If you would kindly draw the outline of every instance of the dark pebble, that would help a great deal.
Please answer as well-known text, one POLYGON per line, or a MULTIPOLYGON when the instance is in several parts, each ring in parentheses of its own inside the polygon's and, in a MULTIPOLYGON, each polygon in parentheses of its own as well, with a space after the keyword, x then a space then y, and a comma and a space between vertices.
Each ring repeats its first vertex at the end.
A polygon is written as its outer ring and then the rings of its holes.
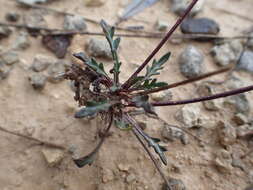
POLYGON ((253 73, 253 51, 247 51, 243 52, 243 53, 239 62, 239 64, 238 64, 236 69, 239 70, 243 70, 248 72, 253 73))
POLYGON ((17 22, 19 20, 20 16, 20 15, 14 12, 10 12, 5 15, 5 19, 10 22, 17 22))
POLYGON ((213 34, 215 35, 219 33, 220 29, 219 25, 215 21, 208 18, 199 18, 195 19, 187 19, 182 23, 180 27, 182 32, 184 33, 191 34, 213 34))

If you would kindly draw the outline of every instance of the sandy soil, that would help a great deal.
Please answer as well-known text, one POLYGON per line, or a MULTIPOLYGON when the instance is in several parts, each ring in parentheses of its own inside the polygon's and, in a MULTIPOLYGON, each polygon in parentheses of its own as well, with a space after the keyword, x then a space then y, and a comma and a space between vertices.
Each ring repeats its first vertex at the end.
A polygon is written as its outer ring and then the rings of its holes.
MULTIPOLYGON (((62 162, 56 167, 49 167, 41 151, 46 147, 36 146, 32 142, 19 137, 0 132, 0 190, 93 190, 145 189, 152 190, 161 189, 162 181, 145 153, 130 132, 120 131, 114 127, 112 136, 108 138, 93 166, 78 169, 71 160, 71 155, 66 153, 62 162), (126 183, 126 177, 134 173, 135 181, 131 183, 126 183)), ((101 122, 96 120, 88 121, 77 120, 72 117, 78 105, 73 101, 73 93, 70 89, 68 80, 57 84, 48 83, 42 92, 35 91, 29 83, 28 78, 29 72, 22 65, 31 65, 35 54, 43 54, 55 56, 41 46, 40 37, 31 39, 31 47, 20 53, 21 62, 16 64, 8 78, 0 82, 0 126, 31 135, 37 138, 61 144, 67 147, 76 147, 80 155, 86 154, 95 146, 97 141, 95 137, 101 122)), ((217 141, 217 136, 213 127, 208 127, 199 131, 193 130, 192 132, 209 142, 209 146, 200 146, 196 140, 190 138, 190 144, 184 146, 178 141, 165 143, 169 150, 166 154, 170 165, 162 168, 168 176, 182 180, 188 190, 242 190, 251 182, 248 173, 233 167, 230 174, 221 174, 213 165, 213 154, 217 149, 221 148, 217 141), (173 166, 180 167, 180 173, 173 171, 173 166)), ((253 24, 249 21, 221 11, 220 8, 240 14, 253 19, 251 12, 253 8, 252 0, 226 0, 214 1, 208 0, 204 9, 198 16, 214 18, 221 25, 221 35, 233 36, 239 34, 253 24)), ((98 20, 102 18, 113 23, 128 1, 119 1, 107 0, 104 6, 97 8, 86 8, 82 0, 69 1, 61 0, 47 6, 61 10, 73 12, 98 20)), ((122 80, 126 79, 135 68, 134 64, 139 64, 152 50, 159 41, 158 39, 146 39, 124 38, 121 45, 120 55, 123 65, 122 80)), ((179 53, 189 44, 193 44, 200 48, 205 54, 205 70, 210 71, 217 68, 209 54, 211 44, 191 42, 190 41, 176 45, 168 42, 159 54, 159 56, 170 50, 173 54, 170 61, 162 73, 161 79, 170 83, 184 79, 179 70, 177 60, 179 53)), ((168 20, 171 26, 177 18, 169 9, 170 5, 169 1, 163 0, 135 17, 135 19, 122 24, 122 26, 137 25, 144 25, 147 30, 154 30, 154 24, 158 18, 168 20)), ((84 49, 84 44, 91 38, 87 36, 75 36, 65 59, 71 60, 71 54, 84 49)), ((171 124, 181 125, 173 117, 181 106, 156 109, 162 118, 171 124)), ((2 21, 6 12, 12 10, 23 14, 28 11, 17 7, 14 1, 0 0, 0 17, 2 21)), ((182 99, 195 95, 196 84, 172 90, 174 99, 182 99)), ((161 123, 143 116, 138 119, 147 122, 147 132, 160 138, 161 123)), ((48 14, 46 16, 49 27, 60 27, 64 17, 48 14)), ((229 118, 228 109, 216 113, 206 112, 214 123, 221 118, 229 118)), ((248 150, 247 143, 239 140, 231 149, 242 153, 248 150)), ((251 83, 252 77, 244 72, 235 74, 247 84, 251 83)), ((11 37, 0 42, 2 47, 9 47, 15 38, 16 31, 11 37)), ((253 171, 253 161, 250 157, 244 161, 249 171, 253 171)), ((88 29, 92 31, 100 31, 99 27, 89 24, 88 29)), ((223 79, 224 76, 213 77, 213 80, 223 79)), ((108 63, 106 68, 110 68, 112 63, 108 63)), ((247 94, 250 99, 253 95, 247 94)))

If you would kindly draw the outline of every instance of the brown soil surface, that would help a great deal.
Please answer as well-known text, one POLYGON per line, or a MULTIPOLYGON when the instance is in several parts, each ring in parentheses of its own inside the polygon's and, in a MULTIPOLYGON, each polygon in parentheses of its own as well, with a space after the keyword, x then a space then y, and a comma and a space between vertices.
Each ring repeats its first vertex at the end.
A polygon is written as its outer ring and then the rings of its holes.
MULTIPOLYGON (((49 167, 41 151, 44 147, 35 145, 30 141, 0 131, 0 190, 112 190, 127 189, 140 190, 144 189, 151 190, 161 189, 162 180, 145 153, 132 134, 113 128, 112 135, 107 140, 94 164, 80 169, 75 166, 71 159, 71 155, 67 153, 59 166, 55 167, 49 167), (133 173, 137 181, 133 183, 126 183, 126 177, 133 173), (107 179, 113 171, 114 180, 107 179), (120 167, 125 167, 125 171, 120 171, 120 167)), ((98 143, 95 137, 100 126, 96 120, 88 121, 77 120, 72 116, 77 109, 77 104, 73 99, 73 92, 70 88, 68 80, 57 84, 48 83, 42 92, 35 91, 29 83, 28 78, 29 71, 25 70, 23 65, 31 65, 35 54, 44 54, 54 56, 41 45, 40 38, 31 38, 31 47, 20 53, 21 61, 15 65, 8 78, 0 82, 0 126, 34 136, 34 137, 63 145, 67 147, 76 147, 81 156, 87 153, 98 143)), ((222 174, 213 166, 214 152, 222 147, 218 144, 216 129, 212 127, 190 131, 209 143, 203 147, 194 139, 190 137, 190 144, 184 145, 177 141, 164 144, 168 147, 167 155, 169 163, 167 167, 162 168, 168 176, 182 180, 188 190, 243 190, 250 182, 249 171, 253 172, 253 162, 252 157, 245 158, 248 173, 238 168, 232 168, 230 174, 222 174), (180 173, 173 171, 173 165, 180 167, 180 173)), ((221 9, 237 13, 246 17, 253 19, 251 12, 253 8, 252 0, 225 0, 215 1, 207 0, 204 11, 198 14, 199 17, 210 17, 217 21, 221 28, 221 35, 231 36, 240 34, 251 26, 253 22, 222 11, 221 9)), ((111 23, 115 22, 118 15, 129 1, 121 1, 107 0, 103 7, 93 8, 85 8, 83 0, 70 1, 66 0, 61 0, 46 5, 57 9, 80 14, 96 20, 105 19, 111 23)), ((121 76, 123 82, 136 68, 135 64, 140 64, 153 49, 160 40, 152 39, 122 38, 120 57, 123 63, 121 76)), ((167 43, 158 55, 161 55, 168 51, 172 51, 172 57, 162 73, 161 79, 171 83, 184 79, 179 70, 177 59, 183 48, 190 44, 194 44, 205 53, 205 71, 210 71, 217 68, 209 54, 211 44, 188 41, 180 44, 167 43)), ((167 20, 171 26, 176 21, 176 15, 169 11, 170 2, 163 0, 132 19, 122 24, 122 26, 137 25, 144 25, 147 30, 154 30, 154 24, 158 18, 167 20)), ((72 52, 84 51, 84 44, 91 38, 87 36, 76 35, 65 59, 71 60, 72 52)), ((174 115, 182 106, 164 107, 157 109, 162 118, 171 124, 181 125, 175 120, 174 115)), ((0 18, 4 21, 4 15, 9 11, 15 11, 23 14, 28 11, 16 6, 14 1, 0 0, 0 18)), ((196 84, 178 88, 172 91, 174 99, 182 99, 195 95, 196 84)), ((138 119, 147 123, 147 132, 154 136, 160 137, 162 124, 156 121, 143 116, 138 119)), ((46 17, 49 27, 60 27, 64 17, 53 14, 47 14, 46 17)), ((211 119, 214 124, 219 119, 229 118, 228 109, 218 112, 205 112, 211 119)), ((238 140, 236 144, 230 147, 232 151, 241 154, 248 151, 247 142, 238 140)), ((10 38, 1 40, 0 44, 5 48, 9 47, 15 38, 16 31, 10 38)), ((244 73, 235 73, 246 84, 252 83, 252 77, 244 73)), ((88 24, 88 31, 102 31, 96 25, 88 24)), ((225 76, 217 76, 211 80, 221 80, 225 76)), ((248 93, 247 97, 252 100, 252 94, 248 93)), ((110 68, 112 64, 108 63, 106 68, 110 68)))

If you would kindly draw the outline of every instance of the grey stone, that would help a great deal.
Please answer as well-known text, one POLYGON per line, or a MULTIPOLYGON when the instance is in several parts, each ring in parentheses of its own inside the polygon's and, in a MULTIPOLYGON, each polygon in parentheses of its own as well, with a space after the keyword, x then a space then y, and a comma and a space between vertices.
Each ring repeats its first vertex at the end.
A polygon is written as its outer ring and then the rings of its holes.
POLYGON ((185 125, 183 126, 187 128, 191 128, 198 127, 196 128, 202 127, 207 120, 210 120, 205 115, 201 114, 201 110, 198 104, 191 104, 187 105, 186 105, 177 112, 175 117, 178 121, 183 122, 181 123, 185 125))
POLYGON ((240 87, 245 86, 244 82, 238 78, 232 75, 226 82, 227 83, 225 83, 228 88, 231 89, 242 88, 240 87))
POLYGON ((54 64, 56 61, 57 60, 52 57, 47 56, 39 54, 38 53, 35 57, 31 66, 31 69, 36 72, 40 72, 43 71, 49 67, 47 66, 54 64))
POLYGON ((19 20, 20 16, 18 13, 14 12, 8 12, 7 14, 6 12, 5 18, 7 21, 12 22, 17 22, 19 20))
POLYGON ((235 63, 238 60, 241 53, 243 49, 243 47, 240 41, 236 40, 235 41, 228 43, 227 43, 220 45, 214 46, 211 51, 212 56, 213 56, 216 63, 220 66, 225 66, 231 63, 235 63))
POLYGON ((250 105, 248 99, 247 99, 245 94, 240 94, 238 95, 232 96, 225 99, 223 103, 224 105, 229 107, 230 110, 235 112, 236 113, 242 113, 246 115, 248 115, 250 111, 250 105))
POLYGON ((126 182, 129 184, 134 183, 132 182, 136 181, 136 176, 133 174, 129 174, 126 178, 126 182))
POLYGON ((202 74, 204 57, 202 52, 193 46, 188 46, 181 54, 179 58, 180 70, 183 75, 188 78, 196 77, 202 74))
POLYGON ((184 20, 180 26, 181 30, 183 33, 192 34, 211 34, 215 35, 219 33, 220 29, 218 23, 211 19, 207 18, 203 18, 191 19, 192 18, 184 20))
POLYGON ((92 38, 89 42, 87 46, 87 50, 91 56, 97 57, 101 57, 109 59, 112 59, 111 50, 109 45, 107 41, 106 40, 102 40, 94 38, 92 38))
POLYGON ((157 20, 156 25, 156 29, 160 31, 166 31, 169 26, 168 22, 164 20, 159 20, 161 19, 157 20))
MULTIPOLYGON (((198 88, 198 93, 201 97, 213 95, 215 94, 215 89, 213 87, 206 83, 202 83, 198 88)), ((218 111, 220 108, 221 101, 218 99, 214 100, 211 100, 203 102, 204 107, 209 111, 218 111)))
POLYGON ((176 139, 181 139, 181 138, 183 134, 182 130, 179 129, 173 126, 165 125, 164 125, 162 130, 161 132, 161 136, 165 139, 170 141, 174 141, 176 139))
POLYGON ((222 149, 217 151, 215 156, 214 163, 215 165, 218 170, 219 171, 224 174, 229 174, 233 168, 232 167, 232 158, 230 153, 224 149, 222 149))
POLYGON ((15 40, 12 46, 12 49, 19 50, 24 50, 28 48, 29 46, 30 48, 30 42, 29 37, 27 33, 22 31, 22 33, 21 31, 15 40))
POLYGON ((47 70, 48 70, 48 78, 50 82, 57 83, 63 80, 65 78, 61 77, 60 77, 62 73, 65 73, 65 67, 64 62, 63 62, 60 60, 58 61, 53 64, 49 66, 47 70))
POLYGON ((253 51, 244 51, 238 65, 237 65, 236 69, 241 70, 247 71, 248 72, 253 73, 253 51))
POLYGON ((9 67, 1 61, 0 62, 0 80, 6 79, 8 77, 11 70, 11 67, 9 67))
POLYGON ((233 154, 232 157, 232 166, 238 168, 239 168, 243 171, 246 171, 246 169, 245 165, 240 158, 240 156, 235 154, 233 154))
POLYGON ((169 178, 168 180, 170 188, 169 189, 166 183, 164 183, 162 189, 165 190, 170 190, 168 189, 173 190, 186 190, 186 188, 182 180, 173 178, 169 178))
POLYGON ((0 39, 8 37, 12 32, 12 31, 9 27, 5 26, 0 26, 0 39))
POLYGON ((113 171, 109 169, 105 168, 107 169, 103 169, 102 172, 102 179, 103 183, 107 183, 114 180, 115 177, 113 171))
POLYGON ((47 27, 47 24, 40 10, 32 10, 34 11, 28 12, 28 13, 24 15, 23 20, 24 18, 24 23, 28 26, 33 28, 34 27, 47 27))
POLYGON ((2 54, 1 53, 0 59, 7 65, 11 65, 19 61, 19 57, 17 52, 11 50, 6 52, 2 54))
POLYGON ((37 90, 41 90, 45 87, 47 79, 47 77, 41 73, 34 73, 30 74, 29 78, 28 78, 30 82, 30 83, 33 87, 33 88, 37 90))
POLYGON ((226 146, 234 144, 236 141, 237 136, 236 134, 236 130, 232 125, 227 122, 219 121, 217 125, 217 130, 220 144, 226 146))
MULTIPOLYGON (((182 16, 185 11, 187 8, 189 4, 189 1, 187 0, 172 0, 172 11, 181 16, 182 16)), ((199 0, 199 1, 194 7, 190 13, 191 16, 193 16, 200 12, 202 10, 205 3, 205 0, 199 0)))
POLYGON ((152 93, 151 96, 152 100, 157 101, 167 101, 172 99, 172 92, 169 90, 164 90, 156 93, 152 93))
POLYGON ((47 163, 50 167, 54 167, 60 164, 64 157, 64 152, 62 150, 51 148, 44 148, 42 151, 42 153, 47 162, 47 163))
POLYGON ((65 16, 64 23, 63 25, 64 29, 69 30, 76 30, 83 31, 87 29, 87 27, 84 17, 82 16, 77 15, 73 16, 67 16, 69 15, 65 16))

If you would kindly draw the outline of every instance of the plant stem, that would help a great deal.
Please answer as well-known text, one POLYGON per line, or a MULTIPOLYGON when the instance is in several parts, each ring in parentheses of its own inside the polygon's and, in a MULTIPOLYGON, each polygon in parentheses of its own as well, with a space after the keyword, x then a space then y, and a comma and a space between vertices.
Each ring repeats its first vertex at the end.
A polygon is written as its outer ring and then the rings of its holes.
POLYGON ((170 185, 169 187, 169 183, 165 175, 162 171, 159 165, 153 155, 147 147, 146 145, 140 137, 139 135, 140 135, 138 130, 137 130, 134 125, 134 129, 133 127, 132 131, 145 150, 148 154, 150 158, 153 162, 156 168, 166 184, 169 189, 170 190, 171 190, 170 185))
POLYGON ((187 104, 200 102, 205 101, 221 98, 238 94, 246 92, 253 90, 253 85, 250 86, 233 90, 216 94, 209 96, 208 96, 197 98, 190 99, 184 100, 175 101, 163 102, 152 103, 153 106, 167 106, 178 105, 182 105, 187 104))
POLYGON ((188 7, 183 15, 179 18, 175 24, 169 31, 166 35, 161 41, 158 45, 151 53, 142 64, 130 77, 122 86, 123 89, 127 89, 131 86, 129 84, 133 78, 135 78, 143 69, 156 54, 166 42, 171 36, 177 28, 182 22, 190 12, 194 6, 198 1, 199 0, 193 0, 188 7))
POLYGON ((11 131, 0 126, 0 130, 7 133, 17 136, 24 138, 28 140, 34 141, 38 143, 40 144, 38 145, 44 145, 50 147, 52 147, 60 149, 66 150, 66 147, 62 146, 62 145, 50 142, 49 142, 35 138, 36 137, 27 136, 29 135, 22 134, 18 132, 11 131))
MULTIPOLYGON (((162 87, 152 89, 140 92, 135 93, 132 95, 146 95, 148 94, 157 92, 173 88, 187 84, 191 83, 207 78, 218 74, 223 73, 231 69, 231 67, 224 67, 226 68, 219 69, 219 70, 207 73, 194 78, 192 78, 179 82, 175 83, 162 87)), ((129 89, 130 92, 136 90, 134 89, 129 89)))

